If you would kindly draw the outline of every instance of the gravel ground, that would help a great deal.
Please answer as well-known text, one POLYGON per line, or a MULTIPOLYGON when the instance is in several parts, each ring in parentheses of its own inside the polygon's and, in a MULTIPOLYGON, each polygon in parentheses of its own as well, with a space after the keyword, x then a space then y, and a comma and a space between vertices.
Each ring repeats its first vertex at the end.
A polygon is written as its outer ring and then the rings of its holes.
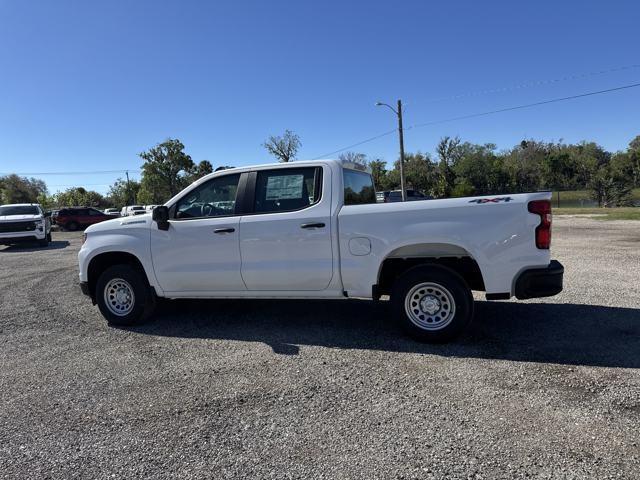
POLYGON ((478 302, 476 321, 468 334, 455 344, 441 346, 421 345, 406 338, 389 319, 385 303, 292 301, 164 301, 155 321, 132 330, 108 328, 97 310, 78 290, 76 258, 81 234, 56 232, 50 248, 0 247, 0 478, 419 478, 639 478, 640 467, 640 222, 604 222, 591 219, 558 217, 555 222, 553 253, 565 266, 565 291, 554 298, 524 302, 478 302))

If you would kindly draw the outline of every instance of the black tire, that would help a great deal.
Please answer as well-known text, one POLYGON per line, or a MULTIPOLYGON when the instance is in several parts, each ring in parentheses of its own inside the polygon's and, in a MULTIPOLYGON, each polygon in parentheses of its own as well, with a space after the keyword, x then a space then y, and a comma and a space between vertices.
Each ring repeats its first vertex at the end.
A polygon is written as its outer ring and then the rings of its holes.
POLYGON ((102 314, 107 321, 109 325, 120 326, 130 326, 140 324, 152 314, 155 307, 155 297, 144 275, 139 269, 127 264, 110 266, 100 276, 96 284, 95 299, 102 314), (131 307, 127 307, 119 314, 114 313, 115 305, 119 303, 112 297, 111 306, 107 305, 105 297, 109 298, 110 294, 105 295, 105 289, 109 288, 113 293, 113 285, 119 280, 124 282, 125 292, 129 286, 133 293, 129 298, 133 298, 131 307))
POLYGON ((51 242, 52 240, 52 236, 51 232, 49 232, 46 237, 47 242, 51 242))
POLYGON ((423 342, 436 343, 444 343, 452 340, 461 334, 469 325, 473 319, 474 303, 471 291, 464 279, 453 270, 439 265, 421 265, 412 268, 400 276, 394 284, 391 297, 393 313, 396 319, 407 333, 415 339, 423 342), (407 312, 408 308, 412 313, 407 312))
POLYGON ((38 240, 38 246, 42 247, 46 247, 48 246, 51 239, 50 240, 50 235, 46 235, 44 239, 40 240, 38 240))
POLYGON ((70 222, 69 222, 65 225, 65 229, 69 231, 74 231, 78 230, 79 226, 76 222, 72 221, 70 222))

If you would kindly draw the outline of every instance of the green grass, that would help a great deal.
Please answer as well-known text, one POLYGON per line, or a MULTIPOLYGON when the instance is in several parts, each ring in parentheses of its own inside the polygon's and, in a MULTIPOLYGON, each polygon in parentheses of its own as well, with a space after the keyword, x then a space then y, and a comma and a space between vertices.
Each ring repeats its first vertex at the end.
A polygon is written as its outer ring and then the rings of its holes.
POLYGON ((597 215, 592 218, 602 220, 640 220, 640 207, 603 208, 581 208, 553 208, 553 215, 573 215, 577 214, 586 215, 597 215))
MULTIPOLYGON (((560 191, 560 208, 584 208, 597 207, 596 202, 591 197, 591 192, 588 190, 578 190, 574 191, 560 191)), ((632 192, 633 199, 636 203, 640 203, 640 188, 636 188, 632 192)), ((553 206, 557 208, 558 206, 558 192, 553 192, 553 206)))

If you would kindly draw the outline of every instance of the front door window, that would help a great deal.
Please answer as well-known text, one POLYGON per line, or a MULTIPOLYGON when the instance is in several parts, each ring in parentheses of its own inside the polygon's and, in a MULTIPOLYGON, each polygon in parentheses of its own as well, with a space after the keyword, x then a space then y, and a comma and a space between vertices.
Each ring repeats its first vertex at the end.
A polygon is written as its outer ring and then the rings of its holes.
POLYGON ((177 203, 175 219, 184 219, 226 216, 233 215, 235 211, 236 197, 240 175, 238 174, 233 174, 215 178, 199 186, 187 194, 177 203))

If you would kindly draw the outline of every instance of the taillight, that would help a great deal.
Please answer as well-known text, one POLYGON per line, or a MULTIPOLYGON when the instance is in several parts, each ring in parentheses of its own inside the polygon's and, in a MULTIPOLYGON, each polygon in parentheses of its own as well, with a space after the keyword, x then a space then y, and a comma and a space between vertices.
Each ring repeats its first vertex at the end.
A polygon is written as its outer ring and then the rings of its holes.
POLYGON ((536 227, 535 234, 536 247, 539 249, 549 249, 551 241, 551 227, 552 221, 551 200, 536 200, 528 203, 528 211, 535 214, 539 215, 541 220, 539 225, 536 227))

